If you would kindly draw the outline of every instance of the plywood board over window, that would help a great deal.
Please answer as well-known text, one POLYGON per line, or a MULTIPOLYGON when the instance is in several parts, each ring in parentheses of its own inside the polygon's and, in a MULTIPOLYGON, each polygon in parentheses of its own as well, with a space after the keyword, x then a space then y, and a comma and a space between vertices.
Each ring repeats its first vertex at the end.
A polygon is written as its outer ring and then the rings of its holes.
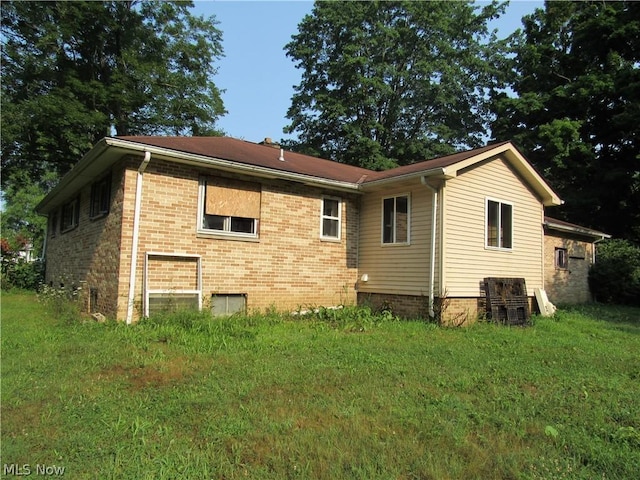
POLYGON ((261 188, 260 184, 225 178, 215 178, 209 177, 206 182, 206 191, 205 214, 230 217, 252 218, 256 219, 260 218, 261 194, 261 188))

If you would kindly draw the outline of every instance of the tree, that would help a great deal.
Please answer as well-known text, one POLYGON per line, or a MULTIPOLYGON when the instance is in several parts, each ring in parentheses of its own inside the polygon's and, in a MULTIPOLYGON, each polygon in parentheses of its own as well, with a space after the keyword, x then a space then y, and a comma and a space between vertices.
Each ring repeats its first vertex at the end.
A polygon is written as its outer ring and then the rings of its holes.
POLYGON ((547 2, 544 8, 523 19, 524 29, 514 43, 515 55, 513 62, 513 97, 503 93, 496 96, 494 108, 496 120, 492 127, 493 136, 498 140, 513 139, 567 203, 553 215, 640 242, 640 4, 635 2, 601 2, 547 2))
POLYGON ((465 147, 474 147, 482 144, 488 123, 487 94, 500 85, 499 44, 487 29, 487 22, 504 10, 495 2, 478 10, 469 2, 372 2, 317 2, 311 14, 306 16, 299 25, 299 31, 285 47, 287 54, 303 72, 301 83, 296 87, 287 116, 292 122, 285 129, 286 133, 299 133, 299 150, 344 162, 377 169, 406 164, 465 147))
POLYGON ((222 56, 221 33, 214 18, 193 17, 189 12, 192 2, 115 1, 33 2, 10 1, 2 3, 1 18, 2 62, 2 133, 1 142, 2 164, 2 194, 6 209, 3 219, 3 233, 13 229, 16 235, 29 231, 35 244, 40 243, 44 224, 23 211, 25 205, 33 207, 60 177, 64 174, 101 138, 108 135, 146 135, 157 134, 216 135, 215 122, 225 112, 219 91, 211 80, 216 71, 214 62, 222 56))
POLYGON ((2 149, 3 191, 15 172, 28 172, 31 178, 38 179, 50 170, 63 175, 98 140, 106 135, 165 134, 213 134, 215 121, 224 111, 220 93, 210 79, 215 72, 214 61, 222 55, 221 34, 213 18, 194 17, 187 12, 192 2, 117 1, 95 2, 13 2, 2 4, 2 149))

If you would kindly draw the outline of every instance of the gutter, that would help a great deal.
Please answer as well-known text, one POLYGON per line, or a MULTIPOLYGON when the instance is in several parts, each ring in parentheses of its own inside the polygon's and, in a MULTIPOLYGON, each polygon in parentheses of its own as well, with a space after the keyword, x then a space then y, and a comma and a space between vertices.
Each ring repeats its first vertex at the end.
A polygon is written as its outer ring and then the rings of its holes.
POLYGON ((129 286, 127 309, 126 325, 132 323, 135 296, 135 282, 137 263, 140 222, 140 217, 142 202, 142 195, 143 175, 151 159, 151 153, 145 150, 144 158, 138 169, 136 183, 136 191, 134 211, 134 222, 133 227, 131 259, 129 286))

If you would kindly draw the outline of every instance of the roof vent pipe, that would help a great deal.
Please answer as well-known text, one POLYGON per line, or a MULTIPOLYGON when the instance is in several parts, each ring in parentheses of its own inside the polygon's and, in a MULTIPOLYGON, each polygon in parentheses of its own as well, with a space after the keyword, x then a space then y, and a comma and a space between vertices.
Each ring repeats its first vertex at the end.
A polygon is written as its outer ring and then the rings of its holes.
POLYGON ((281 161, 285 161, 284 156, 284 151, 281 147, 280 152, 279 160, 281 161))

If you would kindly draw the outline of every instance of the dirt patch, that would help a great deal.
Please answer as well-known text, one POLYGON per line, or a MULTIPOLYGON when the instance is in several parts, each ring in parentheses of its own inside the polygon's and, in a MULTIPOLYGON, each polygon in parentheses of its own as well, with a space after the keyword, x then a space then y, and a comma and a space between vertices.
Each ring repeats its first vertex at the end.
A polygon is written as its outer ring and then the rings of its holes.
POLYGON ((129 366, 117 364, 104 369, 98 374, 98 378, 113 381, 121 380, 128 384, 129 388, 136 391, 148 388, 160 388, 172 385, 183 383, 191 379, 195 375, 199 374, 207 370, 210 366, 207 362, 203 363, 195 363, 184 357, 176 357, 171 359, 159 362, 153 365, 147 365, 129 366))

